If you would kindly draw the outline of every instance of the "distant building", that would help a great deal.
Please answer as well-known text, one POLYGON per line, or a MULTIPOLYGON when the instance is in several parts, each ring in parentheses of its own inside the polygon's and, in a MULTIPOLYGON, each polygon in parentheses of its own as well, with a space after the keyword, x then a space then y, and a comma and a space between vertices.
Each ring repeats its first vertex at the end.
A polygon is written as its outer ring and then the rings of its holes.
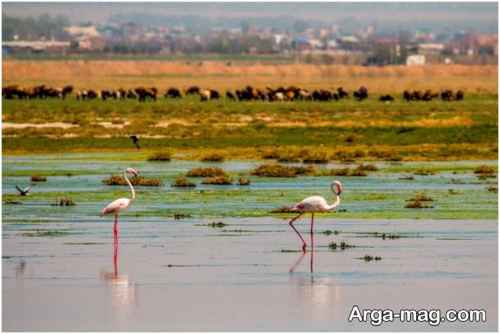
POLYGON ((95 26, 81 27, 83 26, 71 26, 64 29, 69 35, 74 36, 96 37, 100 35, 95 26))
POLYGON ((78 47, 80 50, 95 51, 100 51, 104 49, 106 45, 106 43, 104 39, 100 37, 96 36, 93 37, 83 36, 77 39, 78 47))
POLYGON ((416 55, 411 55, 407 57, 406 61, 406 65, 409 66, 421 65, 425 65, 426 61, 425 55, 422 55, 418 54, 416 55))
POLYGON ((438 43, 423 43, 418 45, 418 50, 419 54, 428 55, 439 55, 445 48, 444 44, 438 43))
POLYGON ((13 51, 11 52, 20 51, 43 52, 43 51, 52 52, 60 52, 65 50, 70 47, 70 42, 64 41, 57 41, 53 40, 49 41, 10 41, 2 43, 2 48, 6 51, 13 51))

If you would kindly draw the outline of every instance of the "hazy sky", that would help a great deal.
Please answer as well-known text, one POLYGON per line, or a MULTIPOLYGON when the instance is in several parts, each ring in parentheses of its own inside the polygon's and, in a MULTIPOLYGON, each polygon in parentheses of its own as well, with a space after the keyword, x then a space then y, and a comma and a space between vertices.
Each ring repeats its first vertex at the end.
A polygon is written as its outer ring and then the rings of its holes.
POLYGON ((65 2, 39 3, 7 3, 3 2, 3 14, 15 16, 36 16, 46 13, 53 15, 61 14, 67 16, 74 22, 90 21, 103 22, 113 15, 122 14, 186 15, 210 17, 259 17, 290 16, 296 18, 332 21, 344 18, 353 18, 363 22, 384 21, 402 24, 407 20, 427 22, 434 22, 439 21, 452 23, 463 22, 479 23, 487 26, 497 26, 497 3, 493 2, 445 3, 406 3, 402 2, 380 3, 289 3, 282 2, 266 3, 241 2, 237 3, 202 3, 176 2, 164 3, 160 2, 138 3, 131 2, 119 3, 94 2, 90 3, 77 2, 69 3, 65 2))

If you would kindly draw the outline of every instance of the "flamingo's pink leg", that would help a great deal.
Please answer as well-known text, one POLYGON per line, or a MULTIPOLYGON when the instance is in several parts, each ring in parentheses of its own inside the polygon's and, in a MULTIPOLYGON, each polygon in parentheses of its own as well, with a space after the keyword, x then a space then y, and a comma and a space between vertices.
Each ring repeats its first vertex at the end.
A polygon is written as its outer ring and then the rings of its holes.
POLYGON ((292 266, 289 270, 290 273, 293 273, 298 265, 301 263, 304 258, 306 254, 307 253, 302 253, 300 256, 292 266))
POLYGON ((114 240, 116 244, 118 241, 118 215, 116 212, 115 216, 113 228, 114 240))
POLYGON ((313 261, 314 255, 314 250, 313 248, 310 254, 311 258, 310 259, 310 272, 313 273, 313 263, 314 259, 313 261))
POLYGON ((114 270, 114 277, 116 278, 118 275, 118 263, 117 265, 118 259, 118 244, 117 239, 115 239, 114 244, 113 264, 114 270))
POLYGON ((290 220, 289 224, 295 232, 296 232, 300 239, 303 243, 302 249, 305 254, 306 250, 307 245, 305 241, 301 235, 294 226, 293 223, 295 221, 301 217, 304 213, 300 213, 299 215, 295 217, 290 220))
POLYGON ((314 233, 313 235, 314 227, 314 213, 311 213, 311 219, 310 234, 311 244, 311 248, 314 249, 314 233))

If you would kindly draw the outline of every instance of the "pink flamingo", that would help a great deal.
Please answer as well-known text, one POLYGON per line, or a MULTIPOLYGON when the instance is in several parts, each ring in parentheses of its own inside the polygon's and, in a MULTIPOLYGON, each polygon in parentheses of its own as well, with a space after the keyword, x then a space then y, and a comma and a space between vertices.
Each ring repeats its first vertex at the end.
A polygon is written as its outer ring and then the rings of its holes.
POLYGON ((120 198, 112 202, 105 207, 102 211, 103 215, 114 213, 114 222, 113 231, 114 235, 115 247, 117 246, 118 236, 118 216, 121 209, 127 209, 135 198, 135 192, 133 187, 130 181, 127 176, 127 174, 131 174, 138 177, 139 172, 133 168, 127 168, 123 174, 126 181, 130 188, 131 194, 131 198, 120 198))
POLYGON ((311 243, 311 247, 314 248, 313 241, 313 237, 314 215, 315 212, 325 212, 333 210, 340 204, 340 195, 343 189, 342 185, 340 181, 334 181, 331 185, 332 192, 336 195, 336 200, 334 204, 329 205, 323 197, 319 196, 313 196, 309 197, 294 205, 291 209, 291 211, 300 212, 298 216, 295 217, 290 220, 289 224, 299 237, 303 244, 302 248, 303 252, 306 252, 307 245, 303 238, 294 226, 293 223, 303 215, 309 212, 311 213, 311 223, 310 227, 311 243))

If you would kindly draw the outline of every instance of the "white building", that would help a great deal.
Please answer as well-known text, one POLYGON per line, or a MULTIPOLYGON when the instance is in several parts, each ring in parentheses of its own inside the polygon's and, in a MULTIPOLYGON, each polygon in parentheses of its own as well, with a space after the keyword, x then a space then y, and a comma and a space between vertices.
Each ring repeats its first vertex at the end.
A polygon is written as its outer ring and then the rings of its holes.
POLYGON ((406 61, 406 65, 408 66, 421 65, 425 65, 426 61, 426 59, 424 55, 421 55, 417 54, 415 55, 411 55, 407 57, 406 61))

